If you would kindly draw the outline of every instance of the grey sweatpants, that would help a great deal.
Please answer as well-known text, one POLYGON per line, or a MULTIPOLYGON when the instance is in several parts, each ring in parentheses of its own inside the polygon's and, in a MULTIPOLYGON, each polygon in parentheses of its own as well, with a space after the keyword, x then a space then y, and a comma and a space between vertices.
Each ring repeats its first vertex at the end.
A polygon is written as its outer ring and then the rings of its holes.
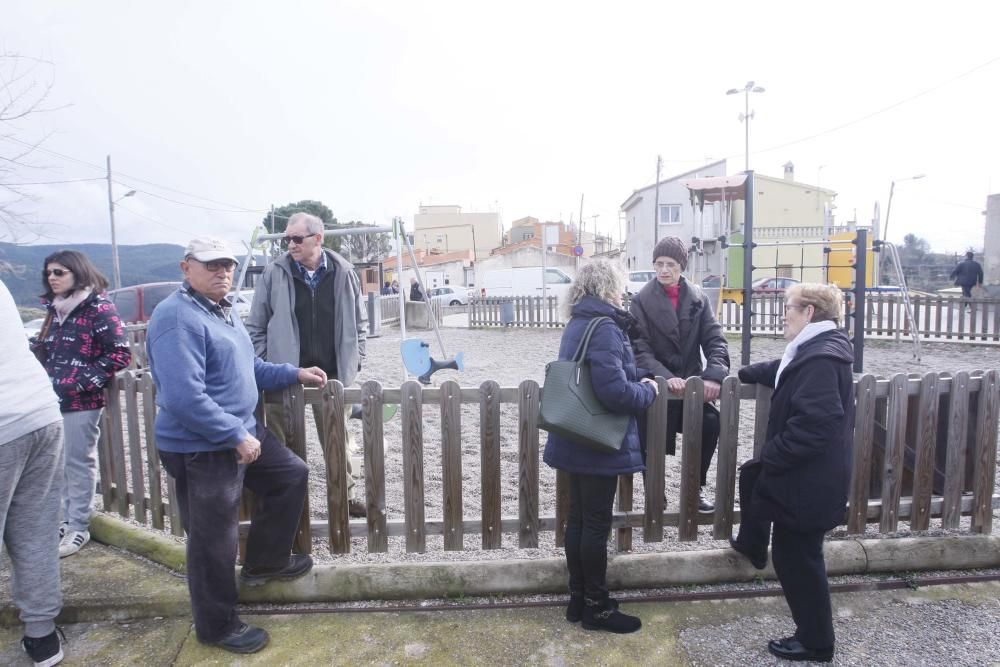
POLYGON ((65 447, 65 473, 62 503, 62 521, 68 524, 68 531, 88 531, 93 507, 97 476, 97 441, 100 435, 99 424, 102 409, 83 411, 63 412, 65 447))
POLYGON ((0 446, 0 531, 12 565, 11 589, 13 601, 20 610, 20 617, 25 626, 25 635, 34 638, 46 636, 54 631, 54 620, 62 608, 58 551, 59 539, 58 531, 63 472, 63 423, 58 421, 0 446))

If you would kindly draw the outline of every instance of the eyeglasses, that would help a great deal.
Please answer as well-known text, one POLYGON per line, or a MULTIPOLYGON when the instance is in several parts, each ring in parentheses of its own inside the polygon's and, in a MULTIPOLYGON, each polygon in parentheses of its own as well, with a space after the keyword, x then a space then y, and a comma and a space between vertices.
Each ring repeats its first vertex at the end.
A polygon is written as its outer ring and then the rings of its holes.
POLYGON ((786 315, 789 309, 797 309, 801 310, 808 307, 808 304, 784 304, 783 308, 786 315))
POLYGON ((228 273, 233 271, 238 263, 228 259, 222 259, 203 262, 193 257, 189 258, 201 264, 210 272, 216 272, 221 269, 228 273))
POLYGON ((58 277, 62 277, 73 272, 68 269, 55 268, 57 269, 45 270, 43 272, 44 277, 48 278, 50 275, 54 275, 58 277))
POLYGON ((664 262, 656 262, 653 264, 654 268, 658 271, 662 271, 667 269, 672 270, 676 270, 680 268, 680 266, 678 263, 670 261, 664 262))
POLYGON ((305 239, 309 238, 315 235, 308 235, 304 236, 300 235, 286 235, 281 238, 280 243, 281 247, 287 249, 290 243, 294 243, 297 245, 303 244, 305 239))

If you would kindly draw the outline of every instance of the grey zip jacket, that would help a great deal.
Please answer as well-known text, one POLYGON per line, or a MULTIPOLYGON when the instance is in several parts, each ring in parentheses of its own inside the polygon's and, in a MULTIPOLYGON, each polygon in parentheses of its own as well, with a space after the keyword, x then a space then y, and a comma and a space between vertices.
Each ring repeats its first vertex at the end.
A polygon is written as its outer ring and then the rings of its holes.
MULTIPOLYGON (((253 342, 256 354, 269 363, 290 363, 298 367, 300 360, 300 334, 295 312, 294 263, 286 252, 268 266, 258 280, 250 313, 246 321, 246 328, 253 342)), ((345 387, 352 384, 366 356, 366 340, 367 318, 360 301, 360 281, 352 265, 339 255, 324 247, 328 266, 335 267, 333 292, 338 296, 335 306, 333 332, 336 351, 338 379, 345 387)))

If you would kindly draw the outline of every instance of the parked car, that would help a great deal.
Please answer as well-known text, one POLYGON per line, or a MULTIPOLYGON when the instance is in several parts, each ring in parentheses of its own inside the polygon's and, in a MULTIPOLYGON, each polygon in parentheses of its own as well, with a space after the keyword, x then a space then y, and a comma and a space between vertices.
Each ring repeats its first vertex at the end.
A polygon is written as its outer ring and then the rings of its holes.
POLYGON ((254 296, 254 290, 241 290, 238 296, 235 291, 230 292, 227 296, 230 301, 233 305, 234 310, 238 316, 245 320, 250 312, 254 296))
POLYGON ((702 287, 709 288, 721 288, 721 277, 713 274, 714 275, 708 275, 703 278, 701 282, 702 287))
POLYGON ((27 338, 31 338, 39 334, 45 318, 36 318, 23 323, 23 327, 27 338))
POLYGON ((180 287, 182 282, 161 282, 128 286, 107 292, 108 297, 115 305, 120 319, 126 323, 136 323, 148 321, 155 307, 164 299, 180 287))
POLYGON ((646 284, 655 277, 655 271, 651 270, 641 270, 639 271, 632 271, 628 273, 628 278, 625 289, 629 295, 635 294, 646 284))
MULTIPOLYGON (((485 272, 481 277, 477 277, 476 283, 480 288, 480 293, 486 297, 521 296, 541 296, 543 291, 543 267, 518 267, 516 268, 498 269, 485 272)), ((548 267, 544 271, 544 287, 547 295, 562 299, 571 286, 572 278, 560 268, 548 267)))
POLYGON ((443 305, 455 306, 468 304, 470 296, 470 291, 468 288, 459 286, 443 286, 430 289, 430 297, 431 301, 439 302, 443 305))
POLYGON ((786 289, 800 283, 798 279, 779 277, 765 277, 757 280, 752 283, 752 292, 760 294, 783 294, 786 289))

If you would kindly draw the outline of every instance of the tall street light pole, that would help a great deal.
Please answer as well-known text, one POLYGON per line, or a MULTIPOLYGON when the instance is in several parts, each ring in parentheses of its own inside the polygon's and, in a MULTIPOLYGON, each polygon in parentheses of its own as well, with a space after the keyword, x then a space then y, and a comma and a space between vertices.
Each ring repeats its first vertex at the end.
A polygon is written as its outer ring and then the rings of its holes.
POLYGON ((112 182, 111 161, 110 154, 107 157, 107 172, 108 194, 111 235, 112 262, 113 274, 114 288, 118 290, 121 286, 120 270, 114 213, 114 204, 124 198, 132 196, 136 194, 136 190, 131 190, 117 200, 113 198, 112 182))
MULTIPOLYGON (((883 241, 888 241, 888 228, 890 217, 895 185, 897 181, 893 180, 891 183, 886 212, 885 223, 882 229, 881 235, 883 241)), ((899 179, 898 182, 917 180, 924 178, 925 174, 921 173, 910 177, 899 179)), ((876 272, 875 284, 878 285, 880 278, 880 270, 881 260, 875 264, 880 268, 876 272)))
POLYGON ((745 97, 745 111, 740 116, 740 121, 745 123, 745 170, 749 172, 749 143, 750 121, 754 116, 754 112, 749 110, 749 93, 762 93, 766 90, 760 86, 755 86, 755 81, 748 81, 743 89, 731 89, 727 91, 727 95, 737 94, 744 91, 745 97))

